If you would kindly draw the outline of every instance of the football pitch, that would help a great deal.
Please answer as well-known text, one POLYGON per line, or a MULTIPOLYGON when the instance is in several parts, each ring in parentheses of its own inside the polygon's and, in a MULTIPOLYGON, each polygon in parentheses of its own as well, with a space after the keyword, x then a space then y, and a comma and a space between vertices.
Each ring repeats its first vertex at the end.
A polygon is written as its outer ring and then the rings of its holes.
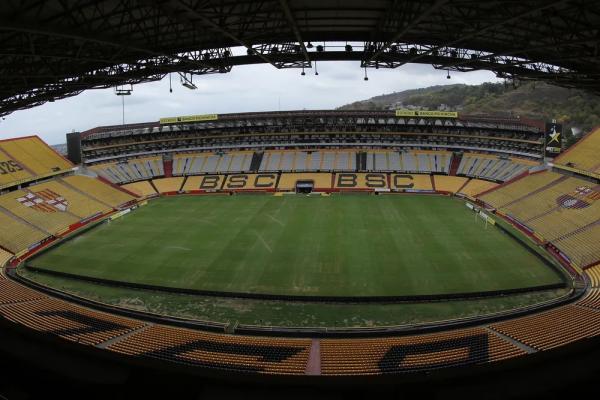
POLYGON ((167 287, 225 292, 317 296, 404 296, 464 293, 522 288, 559 283, 563 277, 518 243, 495 226, 488 226, 464 205, 464 201, 446 197, 414 195, 388 196, 345 195, 325 197, 314 196, 184 196, 160 198, 119 219, 99 226, 53 248, 30 261, 29 265, 43 269, 102 279, 167 287))

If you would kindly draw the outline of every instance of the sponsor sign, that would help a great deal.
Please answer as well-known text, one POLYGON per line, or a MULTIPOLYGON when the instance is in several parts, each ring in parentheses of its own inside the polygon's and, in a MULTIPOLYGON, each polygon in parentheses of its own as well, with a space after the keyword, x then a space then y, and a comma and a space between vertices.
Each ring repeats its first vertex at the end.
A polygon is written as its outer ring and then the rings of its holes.
POLYGON ((458 113, 456 112, 441 111, 413 110, 395 110, 396 117, 424 117, 447 118, 458 118, 458 113))
POLYGON ((561 153, 562 149, 562 124, 552 122, 550 123, 546 123, 545 146, 545 153, 546 157, 555 157, 561 153))
POLYGON ((217 120, 219 115, 215 114, 204 114, 202 115, 194 115, 184 116, 170 117, 160 118, 160 124, 183 123, 210 121, 217 120))

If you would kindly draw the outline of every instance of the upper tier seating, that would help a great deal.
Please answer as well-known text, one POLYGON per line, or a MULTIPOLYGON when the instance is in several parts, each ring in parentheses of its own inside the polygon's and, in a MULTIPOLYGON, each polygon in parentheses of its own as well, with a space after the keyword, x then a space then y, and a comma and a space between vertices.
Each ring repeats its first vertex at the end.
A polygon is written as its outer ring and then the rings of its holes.
POLYGON ((0 188, 14 185, 36 179, 38 177, 42 177, 52 175, 64 171, 70 170, 73 166, 72 164, 57 153, 37 137, 29 137, 5 140, 0 141, 0 188))
POLYGON ((184 175, 208 174, 234 172, 243 172, 249 170, 253 155, 253 151, 233 151, 226 153, 219 154, 213 153, 194 153, 178 154, 173 157, 173 175, 177 176, 184 175))
POLYGON ((492 155, 472 153, 466 153, 463 156, 457 172, 458 175, 463 175, 491 180, 502 181, 507 181, 527 171, 532 167, 540 164, 533 161, 516 158, 502 157, 492 155))
POLYGON ((104 178, 114 183, 124 183, 148 179, 165 175, 162 158, 158 156, 130 159, 125 162, 113 162, 93 165, 89 168, 94 171, 104 178))
POLYGON ((558 165, 568 166, 574 168, 600 174, 600 127, 586 136, 560 156, 555 159, 554 163, 558 165))

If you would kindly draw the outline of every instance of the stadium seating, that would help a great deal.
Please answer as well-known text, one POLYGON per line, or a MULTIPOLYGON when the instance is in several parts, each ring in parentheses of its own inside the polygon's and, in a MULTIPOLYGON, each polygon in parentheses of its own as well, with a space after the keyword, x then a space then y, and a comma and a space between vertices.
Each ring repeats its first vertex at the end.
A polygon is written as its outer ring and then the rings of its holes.
POLYGON ((592 287, 596 288, 600 288, 600 264, 587 269, 586 268, 586 272, 590 279, 592 287))
POLYGON ((57 179, 28 187, 30 191, 38 192, 49 191, 58 195, 66 200, 68 204, 67 211, 82 219, 90 217, 96 214, 106 212, 111 210, 111 208, 86 195, 75 188, 72 189, 68 186, 62 183, 60 179, 57 179))
POLYGON ((255 372, 271 374, 304 374, 306 367, 311 343, 311 339, 290 339, 267 337, 252 337, 221 335, 198 331, 194 331, 164 326, 154 325, 123 340, 109 346, 110 350, 127 355, 175 362, 192 365, 250 372, 255 372))
POLYGON ((510 184, 481 196, 481 200, 498 209, 504 207, 521 199, 559 180, 564 179, 563 175, 549 171, 543 171, 538 173, 532 174, 510 183, 510 184))
POLYGON ((31 245, 39 242, 50 235, 50 234, 22 220, 18 219, 18 217, 10 215, 0 207, 0 226, 2 227, 0 230, 0 245, 15 254, 27 249, 31 245))
POLYGON ((233 174, 227 176, 222 186, 222 190, 275 190, 278 182, 278 174, 274 173, 264 173, 262 174, 233 174))
POLYGON ((533 161, 515 158, 501 157, 494 155, 470 153, 463 154, 463 156, 457 172, 458 175, 462 175, 490 180, 501 181, 507 181, 527 171, 532 167, 540 164, 533 161))
POLYGON ((154 188, 149 181, 140 181, 138 182, 122 185, 122 188, 130 192, 135 193, 138 197, 143 198, 149 197, 158 194, 154 188))
POLYGON ((459 193, 471 199, 475 199, 475 196, 483 192, 491 189, 499 185, 496 183, 483 180, 476 179, 472 179, 461 189, 460 189, 459 193))
POLYGON ((36 136, 27 137, 0 141, 0 188, 16 184, 70 170, 73 166, 72 164, 57 153, 36 136))
POLYGON ((79 222, 80 218, 66 210, 61 209, 48 204, 47 198, 34 188, 31 190, 20 190, 11 192, 0 197, 0 208, 36 227, 41 229, 48 234, 56 235, 72 224, 79 222))
POLYGON ((111 182, 119 184, 124 183, 148 179, 165 175, 163 166, 163 162, 161 157, 154 156, 134 159, 130 159, 125 162, 113 162, 93 165, 89 168, 111 182))
POLYGON ((208 190, 212 191, 216 190, 221 189, 226 176, 224 175, 204 175, 202 176, 191 176, 187 177, 182 189, 180 189, 187 192, 197 190, 201 190, 205 191, 208 190))
POLYGON ((571 167, 577 169, 596 173, 600 173, 600 159, 598 155, 600 154, 600 128, 590 133, 576 144, 554 160, 554 164, 571 167))
POLYGON ((385 173, 380 173, 375 172, 371 173, 336 173, 334 177, 334 188, 344 190, 364 190, 387 189, 389 188, 388 179, 388 175, 385 173))
POLYGON ((468 178, 455 176, 435 175, 434 178, 435 185, 435 189, 438 191, 453 193, 457 193, 465 184, 468 180, 468 178))
POLYGON ((525 351, 480 328, 462 330, 418 336, 410 336, 395 338, 357 339, 326 339, 320 341, 321 353, 321 367, 323 375, 356 375, 396 373, 440 368, 461 365, 486 363, 523 355, 525 351))
POLYGON ((28 288, 7 279, 0 279, 0 305, 4 305, 22 302, 38 300, 42 299, 47 297, 41 293, 28 288))
POLYGON ((600 334, 600 312, 575 305, 561 307, 544 312, 492 325, 491 328, 499 332, 538 350, 547 350, 600 334))
MULTIPOLYGON (((12 259, 13 254, 1 248, 0 249, 0 269, 11 257, 12 259)), ((0 272, 0 280, 2 276, 0 272)))
POLYGON ((208 174, 232 172, 243 172, 249 170, 253 155, 253 151, 234 151, 220 154, 212 153, 194 153, 178 154, 173 157, 173 176, 187 175, 208 174))
POLYGON ((163 193, 176 192, 180 190, 183 183, 184 179, 183 177, 173 177, 169 178, 165 178, 157 179, 152 180, 152 183, 159 193, 163 193))
MULTIPOLYGON (((0 315, 10 321, 24 325, 32 329, 56 336, 85 345, 96 345, 144 326, 142 322, 130 319, 102 313, 77 306, 58 300, 49 298, 44 296, 34 300, 40 294, 19 285, 13 287, 16 293, 22 293, 23 297, 32 300, 25 303, 7 304, 0 308, 0 315)), ((18 285, 13 282, 7 281, 11 285, 18 285)))
POLYGON ((120 190, 116 189, 109 185, 104 183, 99 180, 85 176, 75 175, 61 178, 62 181, 102 203, 114 208, 119 208, 124 204, 135 200, 134 197, 120 190))
POLYGON ((429 191, 433 191, 433 188, 430 175, 416 174, 390 174, 390 189, 397 190, 406 190, 429 191))
POLYGON ((573 234, 571 234, 552 242, 560 250, 569 257, 572 262, 581 267, 591 264, 600 260, 600 223, 597 223, 592 226, 588 227, 573 234))
POLYGON ((332 185, 332 180, 333 174, 329 173, 292 173, 290 174, 283 174, 280 179, 278 189, 285 191, 295 190, 297 181, 314 181, 314 189, 331 189, 332 185))

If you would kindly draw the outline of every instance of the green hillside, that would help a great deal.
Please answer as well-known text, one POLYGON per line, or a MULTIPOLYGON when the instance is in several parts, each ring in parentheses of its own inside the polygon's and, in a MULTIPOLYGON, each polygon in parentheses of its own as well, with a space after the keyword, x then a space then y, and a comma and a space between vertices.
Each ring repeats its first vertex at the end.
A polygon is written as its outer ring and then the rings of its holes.
POLYGON ((472 114, 490 114, 502 116, 514 115, 545 120, 557 119, 563 123, 568 145, 576 140, 571 134, 571 127, 586 133, 600 124, 600 98, 584 91, 564 88, 538 82, 525 82, 516 87, 502 83, 484 83, 480 85, 472 85, 456 84, 396 92, 349 104, 338 108, 347 110, 358 109, 376 110, 406 107, 420 107, 424 109, 433 109, 446 108, 472 114))

